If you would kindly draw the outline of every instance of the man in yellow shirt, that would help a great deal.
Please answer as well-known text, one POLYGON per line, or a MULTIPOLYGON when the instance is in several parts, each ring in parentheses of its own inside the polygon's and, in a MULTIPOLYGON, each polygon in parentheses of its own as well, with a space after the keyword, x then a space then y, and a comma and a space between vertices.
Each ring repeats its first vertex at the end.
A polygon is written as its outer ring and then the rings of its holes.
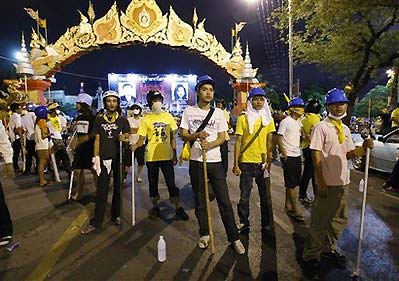
POLYGON ((321 121, 319 114, 321 108, 321 104, 319 100, 315 99, 309 99, 306 105, 305 110, 305 114, 301 121, 302 123, 302 137, 301 146, 303 154, 305 160, 303 172, 301 178, 299 190, 299 200, 305 207, 309 207, 312 201, 307 195, 307 190, 310 179, 312 179, 312 183, 314 194, 316 194, 316 187, 317 189, 314 173, 313 161, 311 156, 310 143, 311 134, 314 126, 321 121))
POLYGON ((175 204, 176 208, 176 212, 175 219, 180 220, 188 220, 188 216, 180 205, 179 190, 175 184, 175 180, 174 167, 177 163, 176 150, 176 143, 175 134, 178 127, 172 115, 162 110, 163 96, 159 91, 150 90, 147 94, 147 102, 152 112, 143 118, 138 131, 139 138, 137 142, 131 146, 132 151, 144 145, 145 138, 149 139, 146 148, 146 163, 148 170, 149 191, 153 206, 149 213, 150 219, 158 219, 160 212, 158 205, 159 198, 158 187, 159 169, 161 169, 165 179, 171 202, 175 204))
POLYGON ((272 153, 272 133, 275 132, 275 126, 266 99, 266 94, 262 88, 252 88, 249 94, 248 110, 247 113, 240 116, 237 121, 233 173, 240 177, 240 198, 238 206, 238 214, 240 219, 240 223, 238 227, 241 233, 249 233, 249 204, 252 184, 254 177, 258 188, 260 200, 262 234, 266 235, 271 228, 270 213, 271 209, 268 205, 267 190, 270 189, 270 179, 269 175, 272 153))
POLYGON ((392 111, 391 116, 391 123, 392 121, 391 126, 392 128, 396 128, 399 127, 399 103, 398 103, 396 108, 392 111))

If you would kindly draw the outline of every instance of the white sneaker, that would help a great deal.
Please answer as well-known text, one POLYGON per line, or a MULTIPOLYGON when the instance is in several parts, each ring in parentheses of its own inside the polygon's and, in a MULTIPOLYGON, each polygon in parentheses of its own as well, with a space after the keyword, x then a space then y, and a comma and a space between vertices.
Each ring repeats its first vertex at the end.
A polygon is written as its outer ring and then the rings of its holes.
POLYGON ((206 236, 201 236, 198 243, 198 247, 202 249, 204 249, 208 247, 210 239, 210 236, 208 235, 204 235, 206 236))
POLYGON ((234 249, 237 254, 241 255, 245 254, 246 251, 245 248, 240 240, 237 240, 233 242, 232 245, 234 249))
POLYGON ((138 177, 137 179, 137 183, 142 183, 143 181, 141 177, 138 177))

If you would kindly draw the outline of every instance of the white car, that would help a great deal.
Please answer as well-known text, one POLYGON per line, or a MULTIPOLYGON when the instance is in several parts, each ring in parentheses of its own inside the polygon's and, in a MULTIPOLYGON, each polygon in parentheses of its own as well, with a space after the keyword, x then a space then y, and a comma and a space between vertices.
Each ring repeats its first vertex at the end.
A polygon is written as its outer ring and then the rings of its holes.
MULTIPOLYGON (((391 173, 397 161, 397 156, 399 156, 399 127, 391 132, 385 135, 375 135, 374 143, 374 147, 370 153, 370 162, 369 167, 375 170, 387 173, 391 173)), ((366 156, 354 158, 353 161, 353 165, 355 169, 360 170, 364 170, 366 156)), ((353 141, 354 141, 356 146, 362 146, 363 138, 358 134, 352 134, 353 141)))

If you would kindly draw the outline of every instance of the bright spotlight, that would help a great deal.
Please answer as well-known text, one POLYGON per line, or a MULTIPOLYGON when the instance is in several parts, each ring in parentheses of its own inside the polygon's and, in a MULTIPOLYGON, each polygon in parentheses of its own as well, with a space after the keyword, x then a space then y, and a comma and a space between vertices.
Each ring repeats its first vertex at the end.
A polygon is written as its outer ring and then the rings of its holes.
POLYGON ((15 55, 14 55, 17 60, 20 61, 23 59, 23 55, 22 54, 20 51, 15 52, 15 55))

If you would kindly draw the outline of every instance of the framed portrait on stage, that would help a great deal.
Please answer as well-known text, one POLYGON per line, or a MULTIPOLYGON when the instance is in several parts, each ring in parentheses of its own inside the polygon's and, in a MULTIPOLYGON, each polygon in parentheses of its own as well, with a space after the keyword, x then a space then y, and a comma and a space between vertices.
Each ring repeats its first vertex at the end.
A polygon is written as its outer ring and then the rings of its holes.
POLYGON ((186 82, 175 82, 171 84, 172 96, 172 100, 175 102, 182 104, 187 104, 188 98, 188 83, 186 82))

